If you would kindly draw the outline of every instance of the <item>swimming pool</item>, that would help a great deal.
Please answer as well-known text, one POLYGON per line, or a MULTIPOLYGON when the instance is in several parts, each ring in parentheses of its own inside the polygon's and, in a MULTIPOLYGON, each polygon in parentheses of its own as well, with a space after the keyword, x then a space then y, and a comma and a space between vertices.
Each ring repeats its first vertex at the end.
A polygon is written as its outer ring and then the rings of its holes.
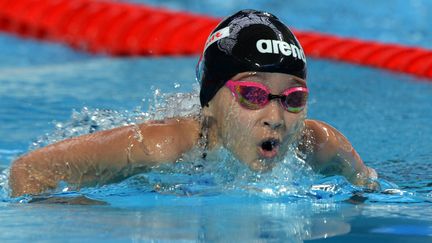
MULTIPOLYGON (((251 193, 247 191, 221 191, 206 174, 187 175, 175 174, 165 177, 157 172, 138 176, 120 183, 98 188, 86 188, 79 192, 58 193, 72 198, 83 194, 110 204, 88 206, 55 204, 19 203, 3 194, 0 204, 1 224, 0 240, 23 241, 34 239, 48 241, 70 240, 115 241, 235 241, 273 241, 296 242, 308 239, 320 240, 326 237, 329 242, 361 242, 365 241, 424 242, 431 241, 432 229, 431 188, 432 134, 431 121, 432 84, 409 76, 340 63, 309 59, 309 84, 311 93, 308 117, 331 123, 347 136, 367 164, 377 169, 385 189, 397 188, 401 190, 376 193, 363 193, 346 202, 357 190, 338 178, 327 179, 324 184, 334 186, 329 192, 317 190, 315 195, 300 197, 288 194, 274 196, 251 193), (147 185, 162 182, 166 187, 164 193, 156 193, 147 185)), ((63 137, 131 122, 138 116, 160 109, 161 94, 195 92, 194 70, 197 57, 179 58, 143 58, 123 59, 89 55, 71 50, 61 45, 24 40, 1 34, 0 39, 0 165, 2 169, 7 168, 14 157, 35 146, 63 137)), ((275 13, 292 26, 304 30, 312 30, 381 41, 416 45, 432 48, 430 23, 432 17, 425 12, 432 6, 428 1, 394 1, 391 6, 370 1, 355 4, 329 1, 307 5, 300 1, 293 1, 288 5, 282 1, 264 1, 251 4, 246 1, 227 2, 167 1, 165 6, 222 16, 244 7, 265 9, 275 13)), ((159 1, 134 1, 157 4, 159 1)), ((190 102, 196 102, 192 94, 190 102)))

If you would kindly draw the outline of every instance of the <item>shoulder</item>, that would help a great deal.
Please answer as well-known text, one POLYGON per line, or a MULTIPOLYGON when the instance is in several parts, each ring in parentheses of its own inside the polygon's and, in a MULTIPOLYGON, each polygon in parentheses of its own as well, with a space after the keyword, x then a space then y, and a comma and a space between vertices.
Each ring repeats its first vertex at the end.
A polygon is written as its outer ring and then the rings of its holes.
POLYGON ((193 129, 198 129, 199 127, 199 122, 197 119, 186 117, 180 117, 178 118, 169 118, 161 120, 152 120, 141 123, 140 126, 161 130, 168 129, 186 128, 193 129))
POLYGON ((181 137, 185 139, 193 139, 198 138, 200 130, 200 123, 196 119, 188 118, 168 118, 170 119, 158 120, 154 120, 143 123, 139 125, 140 130, 148 135, 152 135, 156 138, 161 137, 181 137))
POLYGON ((162 139, 165 141, 169 138, 173 138, 180 139, 184 142, 195 140, 199 139, 200 127, 200 123, 196 119, 190 118, 170 118, 168 119, 160 120, 156 120, 145 122, 139 125, 140 131, 141 132, 146 134, 147 139, 152 139, 158 140, 162 139))
POLYGON ((339 131, 335 128, 328 124, 324 122, 316 120, 305 120, 305 130, 304 134, 303 139, 309 142, 311 148, 312 156, 313 161, 318 164, 327 162, 333 160, 337 156, 342 154, 356 154, 351 144, 345 136, 339 131))
POLYGON ((307 119, 309 120, 305 120, 305 133, 306 139, 308 139, 312 140, 315 145, 323 145, 324 143, 328 145, 334 145, 338 136, 343 136, 337 129, 326 123, 322 121, 315 120, 311 120, 307 119))
POLYGON ((149 160, 153 160, 155 162, 170 161, 174 161, 180 157, 181 155, 194 147, 198 141, 200 136, 200 123, 198 120, 191 118, 171 118, 162 120, 144 122, 135 127, 135 137, 140 143, 144 153, 149 160))
POLYGON ((306 128, 310 129, 315 132, 325 132, 326 128, 327 129, 337 130, 334 128, 330 125, 322 121, 316 120, 306 119, 305 122, 306 128))

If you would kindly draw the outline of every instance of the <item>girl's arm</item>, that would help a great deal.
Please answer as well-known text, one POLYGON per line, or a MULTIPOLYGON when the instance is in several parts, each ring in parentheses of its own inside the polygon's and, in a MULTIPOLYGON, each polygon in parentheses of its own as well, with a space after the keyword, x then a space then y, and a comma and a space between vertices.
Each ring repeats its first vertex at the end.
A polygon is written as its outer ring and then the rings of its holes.
POLYGON ((64 181, 76 187, 104 184, 128 177, 159 163, 176 161, 185 152, 191 149, 199 139, 199 123, 192 119, 171 119, 169 120, 159 121, 127 126, 80 136, 62 141, 31 152, 15 160, 11 166, 9 183, 14 197, 26 194, 38 194, 49 189, 55 189, 60 181, 64 181))
POLYGON ((344 176, 353 183, 360 185, 367 184, 370 178, 377 178, 377 174, 374 169, 366 166, 351 144, 338 130, 323 122, 314 120, 305 120, 307 139, 309 139, 311 144, 313 153, 311 163, 312 167, 318 172, 327 175, 334 175, 339 174, 344 176))

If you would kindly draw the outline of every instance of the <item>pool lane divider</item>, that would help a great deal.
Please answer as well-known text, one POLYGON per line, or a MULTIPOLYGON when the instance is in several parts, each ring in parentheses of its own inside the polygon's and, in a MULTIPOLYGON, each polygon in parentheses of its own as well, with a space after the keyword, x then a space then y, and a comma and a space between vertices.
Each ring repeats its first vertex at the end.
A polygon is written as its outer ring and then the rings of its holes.
MULTIPOLYGON (((101 0, 0 0, 0 31, 12 33, 24 38, 33 38, 65 43, 74 48, 94 53, 102 53, 115 56, 159 56, 172 55, 176 56, 200 54, 208 35, 221 19, 187 12, 181 12, 138 4, 101 0)), ((294 31, 302 45, 306 54, 311 57, 336 60, 390 70, 414 75, 432 80, 432 50, 422 48, 360 40, 352 38, 346 38, 320 33, 295 30, 294 31)))

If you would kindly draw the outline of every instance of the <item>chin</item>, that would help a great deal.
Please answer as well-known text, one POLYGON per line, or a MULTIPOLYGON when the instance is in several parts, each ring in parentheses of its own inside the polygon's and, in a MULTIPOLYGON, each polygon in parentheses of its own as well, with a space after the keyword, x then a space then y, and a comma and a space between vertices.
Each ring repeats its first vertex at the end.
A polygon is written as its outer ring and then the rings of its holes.
POLYGON ((267 172, 271 171, 274 167, 276 163, 276 161, 274 160, 261 159, 257 159, 248 164, 249 168, 254 171, 259 172, 267 172))

